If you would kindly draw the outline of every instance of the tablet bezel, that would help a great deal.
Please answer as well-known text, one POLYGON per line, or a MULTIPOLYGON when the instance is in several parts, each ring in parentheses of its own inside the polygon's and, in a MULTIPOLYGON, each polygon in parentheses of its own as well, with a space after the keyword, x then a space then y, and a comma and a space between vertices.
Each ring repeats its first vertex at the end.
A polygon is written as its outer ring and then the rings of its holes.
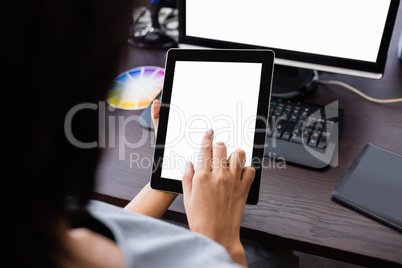
POLYGON ((269 50, 245 49, 176 49, 169 49, 166 56, 165 73, 161 102, 162 102, 159 119, 153 157, 152 171, 150 183, 152 188, 165 191, 177 193, 182 193, 182 181, 161 177, 162 168, 166 137, 169 113, 169 106, 171 99, 175 67, 177 61, 223 62, 235 62, 258 63, 262 64, 260 87, 257 111, 257 115, 260 120, 256 120, 256 129, 254 139, 253 153, 251 164, 256 170, 256 174, 247 199, 247 204, 257 204, 259 197, 259 191, 263 165, 267 123, 268 114, 271 95, 273 69, 275 56, 273 51, 269 50))

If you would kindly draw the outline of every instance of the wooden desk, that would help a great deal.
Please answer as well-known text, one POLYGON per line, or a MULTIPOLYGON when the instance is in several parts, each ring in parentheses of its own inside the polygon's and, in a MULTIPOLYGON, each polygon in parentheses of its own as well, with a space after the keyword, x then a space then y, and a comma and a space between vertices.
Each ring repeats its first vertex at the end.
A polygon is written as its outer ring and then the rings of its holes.
MULTIPOLYGON (((371 142, 402 155, 402 103, 394 104, 377 104, 366 101, 357 95, 341 87, 319 85, 317 89, 306 101, 324 104, 337 100, 345 113, 344 128, 341 134, 339 146, 339 165, 325 170, 315 170, 289 164, 283 170, 272 165, 264 170, 261 184, 260 199, 258 205, 247 205, 242 225, 242 234, 273 243, 300 251, 362 265, 383 267, 402 264, 402 232, 396 230, 336 202, 331 199, 330 194, 366 143, 371 142)), ((116 122, 113 133, 108 133, 102 159, 97 174, 96 198, 122 206, 132 199, 149 180, 151 168, 152 150, 154 139, 153 131, 143 130, 133 115, 139 115, 141 111, 129 111, 119 110, 111 111, 107 110, 106 126, 108 130, 110 117, 116 122), (124 147, 124 151, 118 147, 125 143, 141 145, 137 148, 124 147), (119 120, 127 120, 125 124, 118 124, 119 120), (137 162, 146 167, 138 167, 137 162)), ((402 63, 397 60, 396 47, 402 28, 402 12, 400 12, 389 53, 385 75, 380 81, 330 74, 321 74, 321 79, 339 80, 354 86, 370 96, 381 98, 391 98, 402 97, 402 63)), ((165 51, 137 49, 131 48, 126 62, 122 67, 121 71, 140 66, 147 65, 164 66, 165 51)), ((182 223, 186 222, 182 196, 179 196, 166 214, 165 218, 182 223)))

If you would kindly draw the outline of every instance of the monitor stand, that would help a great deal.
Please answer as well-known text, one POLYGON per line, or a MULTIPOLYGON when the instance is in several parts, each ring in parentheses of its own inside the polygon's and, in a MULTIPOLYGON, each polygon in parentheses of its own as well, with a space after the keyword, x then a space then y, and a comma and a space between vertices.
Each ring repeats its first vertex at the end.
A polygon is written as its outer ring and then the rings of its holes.
POLYGON ((276 64, 274 68, 273 82, 272 87, 272 96, 287 99, 304 97, 313 91, 318 83, 318 72, 314 70, 311 70, 299 68, 280 65, 276 64))

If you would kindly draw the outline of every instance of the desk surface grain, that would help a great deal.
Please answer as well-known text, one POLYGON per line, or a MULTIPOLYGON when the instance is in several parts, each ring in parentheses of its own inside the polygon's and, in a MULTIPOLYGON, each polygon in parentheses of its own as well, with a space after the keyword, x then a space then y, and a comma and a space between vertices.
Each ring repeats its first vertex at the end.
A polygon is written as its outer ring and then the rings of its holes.
MULTIPOLYGON (((380 265, 402 265, 402 232, 394 229, 331 199, 331 193, 365 144, 370 142, 402 155, 402 103, 388 104, 380 104, 372 103, 341 87, 334 85, 329 86, 320 84, 313 94, 304 99, 313 103, 328 104, 337 100, 345 115, 339 145, 339 165, 322 170, 315 170, 287 163, 284 167, 266 159, 261 183, 260 200, 257 205, 247 205, 242 224, 242 232, 257 239, 268 241, 297 250, 367 266, 380 265)), ((106 143, 102 151, 102 157, 98 168, 95 198, 123 206, 137 194, 150 178, 154 138, 154 133, 141 127, 137 117, 141 111, 110 110, 106 107, 106 143)), ((397 58, 396 46, 402 29, 402 13, 400 11, 390 49, 384 77, 380 81, 333 74, 320 73, 320 80, 337 80, 348 83, 368 95, 379 98, 391 98, 402 97, 402 63, 397 58)), ((166 51, 130 48, 122 67, 121 71, 143 65, 164 66, 166 51)), ((167 217, 185 223, 185 212, 181 195, 168 210, 167 217)))

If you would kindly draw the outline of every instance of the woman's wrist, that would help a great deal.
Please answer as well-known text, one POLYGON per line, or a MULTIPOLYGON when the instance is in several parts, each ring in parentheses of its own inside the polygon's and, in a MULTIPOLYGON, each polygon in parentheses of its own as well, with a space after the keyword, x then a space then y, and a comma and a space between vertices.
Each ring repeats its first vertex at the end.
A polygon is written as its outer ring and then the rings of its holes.
POLYGON ((131 202, 124 207, 125 210, 127 210, 156 218, 161 218, 166 211, 179 194, 170 193, 153 189, 151 188, 149 182, 136 196, 131 202))
POLYGON ((245 267, 247 267, 247 262, 246 260, 244 248, 240 240, 240 236, 231 236, 231 238, 227 237, 221 237, 214 235, 209 234, 209 235, 204 232, 199 232, 207 236, 221 245, 225 248, 231 257, 233 261, 234 262, 239 264, 245 267))
POLYGON ((239 241, 234 243, 227 247, 226 247, 233 261, 234 262, 241 265, 245 267, 248 267, 245 254, 244 248, 240 241, 239 239, 239 241))

